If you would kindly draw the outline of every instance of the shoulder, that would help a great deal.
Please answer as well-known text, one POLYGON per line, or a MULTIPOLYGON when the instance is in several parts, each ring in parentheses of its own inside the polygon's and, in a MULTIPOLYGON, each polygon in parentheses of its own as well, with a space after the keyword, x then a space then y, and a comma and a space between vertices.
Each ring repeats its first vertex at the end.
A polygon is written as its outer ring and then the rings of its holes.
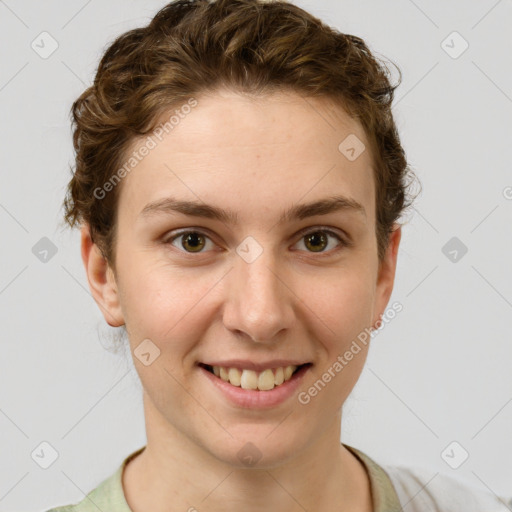
POLYGON ((122 482, 122 477, 123 471, 128 462, 142 452, 147 446, 143 446, 135 451, 128 455, 111 475, 103 481, 78 503, 56 507, 44 512, 131 512, 125 497, 122 482))
POLYGON ((95 488, 86 495, 81 501, 71 504, 55 507, 45 512, 96 512, 100 511, 109 512, 124 512, 128 510, 122 490, 121 483, 121 468, 118 468, 113 474, 103 481, 95 488))
POLYGON ((402 506, 408 505, 407 512, 421 512, 433 510, 439 510, 439 512, 477 512, 510 512, 509 506, 512 505, 512 495, 507 497, 495 495, 492 491, 479 488, 472 485, 467 481, 442 473, 431 470, 424 467, 413 466, 383 465, 383 469, 388 475, 396 491, 402 506))
POLYGON ((99 510, 91 502, 90 504, 94 508, 89 508, 85 505, 88 499, 88 495, 81 502, 66 505, 55 507, 49 510, 44 511, 47 512, 88 512, 94 509, 97 511, 99 510))

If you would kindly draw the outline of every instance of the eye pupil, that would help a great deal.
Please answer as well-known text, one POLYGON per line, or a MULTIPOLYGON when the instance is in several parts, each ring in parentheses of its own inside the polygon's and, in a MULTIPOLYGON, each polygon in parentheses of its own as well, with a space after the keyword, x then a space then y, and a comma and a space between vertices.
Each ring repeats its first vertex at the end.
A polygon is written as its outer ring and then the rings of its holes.
POLYGON ((192 246, 192 252, 198 252, 198 250, 201 250, 204 246, 204 237, 198 233, 190 233, 185 236, 184 236, 182 245, 184 249, 188 249, 187 248, 185 244, 188 244, 192 246), (202 238, 202 242, 199 242, 199 247, 197 244, 197 240, 202 238), (192 244, 190 244, 190 240, 192 240, 192 244))
POLYGON ((315 232, 317 233, 310 234, 306 236, 307 242, 308 243, 313 242, 313 250, 314 252, 318 252, 322 251, 325 247, 318 249, 318 242, 322 243, 322 242, 326 243, 327 242, 327 238, 324 233, 319 232, 315 232))

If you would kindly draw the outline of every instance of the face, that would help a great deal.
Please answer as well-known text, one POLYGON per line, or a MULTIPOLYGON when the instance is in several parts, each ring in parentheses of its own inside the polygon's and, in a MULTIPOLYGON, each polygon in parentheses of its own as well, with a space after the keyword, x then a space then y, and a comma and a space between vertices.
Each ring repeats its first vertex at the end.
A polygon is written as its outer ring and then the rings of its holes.
MULTIPOLYGON (((238 451, 250 440, 268 464, 289 458, 317 440, 339 415, 342 405, 356 383, 365 362, 368 345, 361 344, 361 350, 308 401, 304 395, 344 355, 358 335, 378 321, 391 295, 400 230, 392 237, 386 260, 379 265, 375 232, 375 193, 371 154, 362 126, 324 100, 305 99, 291 92, 253 99, 225 90, 197 97, 198 105, 138 163, 121 184, 115 281, 111 273, 103 288, 97 287, 95 297, 103 302, 110 325, 126 325, 134 362, 143 386, 147 426, 163 435, 178 431, 196 447, 218 459, 240 466, 238 451), (272 405, 248 406, 234 401, 212 381, 217 378, 198 365, 234 359, 263 363, 279 360, 310 363, 290 395, 272 405), (202 210, 147 207, 169 198, 224 210, 232 215, 218 219, 202 210), (350 134, 355 134, 367 147, 353 162, 340 152, 339 144, 350 134), (302 215, 294 216, 299 206, 335 198, 344 198, 336 208, 301 208, 302 215)), ((140 139, 133 148, 144 145, 140 139)))

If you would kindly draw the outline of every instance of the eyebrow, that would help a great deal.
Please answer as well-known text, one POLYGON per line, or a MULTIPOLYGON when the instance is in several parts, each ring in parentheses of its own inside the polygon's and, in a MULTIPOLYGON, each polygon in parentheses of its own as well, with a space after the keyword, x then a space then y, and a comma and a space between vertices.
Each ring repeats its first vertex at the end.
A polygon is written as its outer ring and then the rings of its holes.
MULTIPOLYGON (((238 217, 237 213, 231 210, 193 201, 178 200, 171 197, 167 197, 147 204, 139 214, 139 217, 147 218, 156 215, 178 213, 190 216, 200 217, 217 220, 227 224, 234 225, 238 225, 238 217)), ((359 213, 366 218, 366 211, 362 204, 351 198, 343 196, 337 195, 331 197, 308 203, 293 206, 283 212, 278 222, 281 224, 295 220, 302 220, 309 217, 320 215, 325 215, 336 212, 342 211, 359 213)))

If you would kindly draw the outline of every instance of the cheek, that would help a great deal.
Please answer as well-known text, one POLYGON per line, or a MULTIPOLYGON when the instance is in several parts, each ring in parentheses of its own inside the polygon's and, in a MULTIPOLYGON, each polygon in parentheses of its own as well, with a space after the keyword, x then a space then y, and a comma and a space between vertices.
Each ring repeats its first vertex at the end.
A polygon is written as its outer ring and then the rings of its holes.
POLYGON ((305 311, 308 311, 309 318, 316 318, 316 322, 325 335, 320 337, 329 347, 340 348, 351 343, 352 339, 357 338, 358 334, 371 324, 374 296, 374 285, 371 278, 371 273, 357 270, 352 268, 338 270, 324 276, 320 279, 315 278, 314 282, 305 281, 301 286, 299 296, 306 306, 305 311))
POLYGON ((197 278, 175 267, 171 268, 149 263, 137 265, 133 260, 124 268, 123 289, 123 310, 128 330, 131 334, 133 346, 137 344, 137 340, 150 339, 163 350, 172 345, 174 355, 186 351, 191 340, 200 333, 206 320, 203 305, 210 289, 215 285, 218 277, 205 275, 197 278))
POLYGON ((366 360, 370 339, 369 328, 372 309, 373 297, 371 282, 360 273, 346 273, 323 284, 325 285, 317 289, 317 293, 311 294, 308 305, 315 314, 310 316, 320 318, 315 322, 318 327, 315 336, 321 346, 321 364, 316 369, 305 391, 314 394, 317 388, 322 389, 324 385, 327 392, 320 392, 321 396, 314 407, 327 410, 336 410, 341 408, 360 376, 366 360), (317 382, 324 383, 317 386, 317 382))
POLYGON ((326 410, 338 410, 350 394, 360 376, 366 360, 371 339, 369 328, 372 314, 374 297, 371 279, 363 273, 347 272, 322 283, 306 296, 304 311, 309 316, 306 325, 313 326, 312 333, 320 347, 320 355, 321 364, 317 367, 303 390, 307 398, 316 396, 313 407, 321 414, 326 410))

